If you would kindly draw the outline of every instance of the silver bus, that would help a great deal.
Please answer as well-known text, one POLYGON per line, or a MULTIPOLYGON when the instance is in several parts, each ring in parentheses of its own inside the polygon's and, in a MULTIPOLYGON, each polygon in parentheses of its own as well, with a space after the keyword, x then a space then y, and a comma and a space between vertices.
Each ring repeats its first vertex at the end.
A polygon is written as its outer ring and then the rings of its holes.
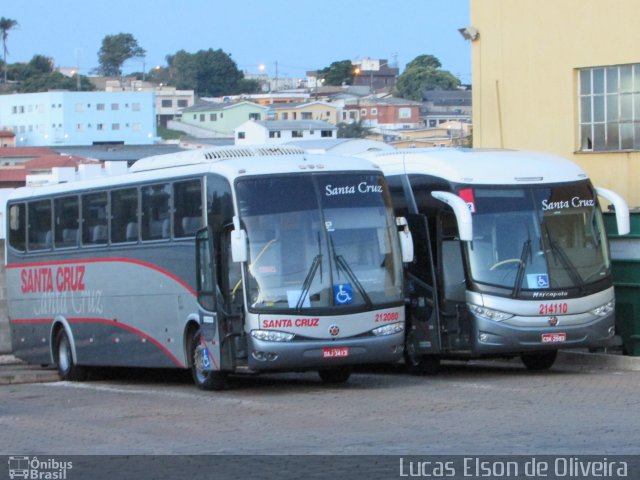
MULTIPOLYGON (((402 244, 412 246, 406 226, 398 228, 382 172, 364 159, 324 155, 310 155, 295 147, 222 147, 139 159, 125 174, 17 189, 8 199, 6 261, 8 302, 14 355, 33 364, 56 364, 62 379, 82 380, 92 366, 158 367, 191 369, 195 383, 204 390, 225 388, 228 374, 317 370, 324 382, 346 382, 352 365, 395 361, 402 357, 404 338, 403 257, 402 244)), ((410 247, 403 255, 411 258, 410 247)))
POLYGON ((405 360, 410 369, 419 372, 436 372, 442 358, 520 357, 528 369, 544 370, 551 367, 560 348, 586 348, 610 346, 616 342, 614 323, 614 294, 608 245, 598 200, 601 195, 615 207, 619 234, 629 233, 629 217, 627 205, 621 197, 611 191, 593 187, 584 171, 572 162, 559 157, 534 153, 502 150, 444 149, 411 149, 392 153, 380 153, 371 158, 384 170, 391 191, 396 214, 407 217, 414 242, 416 260, 408 265, 408 305, 405 360))

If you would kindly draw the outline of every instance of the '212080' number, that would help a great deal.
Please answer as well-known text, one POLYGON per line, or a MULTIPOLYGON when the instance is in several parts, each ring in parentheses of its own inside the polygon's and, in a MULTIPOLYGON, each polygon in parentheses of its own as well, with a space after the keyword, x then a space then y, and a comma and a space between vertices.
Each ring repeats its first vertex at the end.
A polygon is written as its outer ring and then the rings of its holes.
POLYGON ((568 313, 568 303, 546 303, 544 304, 540 304, 539 309, 539 315, 551 315, 564 314, 568 313))

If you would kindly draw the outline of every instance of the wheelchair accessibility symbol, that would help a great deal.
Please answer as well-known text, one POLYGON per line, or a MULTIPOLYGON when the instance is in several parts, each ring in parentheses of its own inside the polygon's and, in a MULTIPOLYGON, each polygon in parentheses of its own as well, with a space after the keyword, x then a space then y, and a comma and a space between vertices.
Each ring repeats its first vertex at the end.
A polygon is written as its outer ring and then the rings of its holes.
POLYGON ((538 289, 539 288, 548 288, 549 284, 548 275, 544 274, 539 274, 541 275, 537 275, 536 281, 538 289))
POLYGON ((336 303, 340 305, 344 305, 352 303, 353 299, 353 293, 351 284, 342 284, 334 285, 334 299, 336 303))

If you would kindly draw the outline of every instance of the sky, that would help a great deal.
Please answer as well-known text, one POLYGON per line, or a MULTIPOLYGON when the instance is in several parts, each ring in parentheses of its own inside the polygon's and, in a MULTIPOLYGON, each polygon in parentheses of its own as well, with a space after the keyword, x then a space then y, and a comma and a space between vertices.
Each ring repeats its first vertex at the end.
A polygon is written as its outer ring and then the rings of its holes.
POLYGON ((469 0, 155 0, 151 2, 132 0, 97 1, 93 0, 22 0, 0 4, 0 17, 16 20, 19 26, 9 32, 7 63, 28 62, 35 55, 51 56, 56 67, 79 67, 82 74, 87 75, 98 66, 98 52, 105 36, 129 32, 146 52, 145 59, 128 59, 123 68, 125 73, 166 65, 166 56, 184 50, 190 53, 210 49, 221 49, 235 61, 239 69, 249 73, 259 73, 259 66, 264 65, 269 75, 281 77, 305 77, 305 72, 325 68, 335 61, 367 58, 386 59, 403 70, 407 63, 422 54, 434 55, 440 60, 443 69, 449 71, 465 83, 471 83, 471 62, 470 45, 457 30, 469 24, 469 0))

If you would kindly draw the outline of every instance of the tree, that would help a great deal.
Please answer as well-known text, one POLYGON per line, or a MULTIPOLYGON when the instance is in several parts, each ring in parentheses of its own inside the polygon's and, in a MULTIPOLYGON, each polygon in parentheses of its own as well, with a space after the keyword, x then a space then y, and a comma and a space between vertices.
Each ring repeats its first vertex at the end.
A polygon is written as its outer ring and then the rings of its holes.
POLYGON ((122 67, 125 61, 132 58, 141 58, 146 55, 146 51, 138 45, 137 41, 131 34, 125 33, 121 33, 116 35, 107 35, 102 41, 102 45, 98 53, 100 67, 96 70, 104 76, 122 76, 122 67))
POLYGON ((8 82, 7 81, 7 58, 8 50, 7 45, 8 35, 9 31, 17 27, 19 23, 15 20, 3 17, 0 17, 0 35, 2 36, 3 50, 3 59, 4 79, 4 83, 8 82))
POLYGON ((337 134, 337 138, 364 138, 369 135, 371 130, 363 125, 361 119, 357 122, 348 123, 342 122, 337 124, 338 129, 337 134))
POLYGON ((405 71, 397 78, 395 88, 394 95, 404 98, 421 101, 424 90, 451 90, 455 89, 460 85, 460 81, 452 74, 448 71, 441 69, 441 64, 435 56, 429 55, 420 55, 406 65, 405 71))
POLYGON ((339 86, 344 85, 350 85, 353 83, 354 71, 353 65, 350 60, 334 61, 330 66, 318 71, 317 76, 317 80, 324 80, 324 85, 339 86))
POLYGON ((229 55, 220 49, 216 50, 210 49, 197 51, 194 55, 181 49, 174 55, 170 55, 166 57, 169 68, 170 83, 180 89, 192 89, 200 96, 218 96, 242 93, 250 93, 245 90, 257 86, 247 82, 244 78, 244 74, 238 69, 236 64, 229 55))
MULTIPOLYGON (((35 55, 29 63, 15 63, 8 66, 8 78, 15 81, 17 85, 17 91, 21 93, 30 93, 47 91, 52 89, 75 90, 78 88, 78 79, 77 74, 72 77, 68 77, 58 72, 54 71, 53 61, 51 58, 41 55, 35 55)), ((86 76, 80 76, 80 89, 84 91, 90 91, 95 89, 86 76)))

